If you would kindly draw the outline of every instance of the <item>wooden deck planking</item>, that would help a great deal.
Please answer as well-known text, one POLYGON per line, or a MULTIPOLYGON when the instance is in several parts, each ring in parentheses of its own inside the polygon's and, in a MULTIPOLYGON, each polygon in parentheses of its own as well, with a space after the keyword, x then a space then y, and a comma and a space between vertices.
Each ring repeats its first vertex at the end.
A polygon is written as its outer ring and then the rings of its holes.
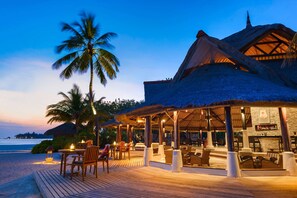
MULTIPOLYGON (((152 198, 159 197, 242 197, 263 197, 276 195, 279 197, 296 197, 297 189, 297 177, 290 177, 286 176, 280 177, 258 177, 239 178, 235 179, 224 176, 212 176, 204 174, 196 174, 182 172, 178 173, 173 173, 170 171, 152 167, 135 167, 139 162, 114 161, 110 174, 102 172, 102 167, 99 168, 98 180, 91 174, 87 175, 85 182, 81 182, 81 176, 75 177, 71 181, 68 177, 64 178, 60 176, 58 170, 48 171, 42 175, 44 179, 51 176, 57 178, 50 181, 57 181, 58 184, 68 186, 67 188, 76 188, 76 193, 70 195, 58 194, 58 197, 73 197, 77 198, 82 197, 104 197, 108 198, 115 197, 127 197, 131 198, 138 197, 148 197, 152 198), (59 183, 61 181, 66 183, 59 183)), ((46 186, 44 191, 50 191, 46 186)), ((44 197, 54 197, 52 194, 44 197)), ((58 191, 53 192, 57 194, 58 191)))
POLYGON ((90 173, 87 169, 87 175, 83 183, 81 176, 74 176, 71 181, 69 177, 69 173, 65 178, 59 174, 59 170, 46 170, 38 171, 34 173, 34 177, 43 197, 52 197, 56 198, 65 197, 71 197, 75 195, 75 194, 79 194, 103 188, 108 188, 109 186, 124 182, 119 175, 122 175, 118 169, 125 168, 131 168, 141 166, 143 166, 143 162, 142 158, 131 160, 120 160, 110 161, 110 169, 111 173, 107 174, 105 166, 105 173, 102 168, 102 164, 98 166, 98 178, 93 175, 93 171, 90 173))

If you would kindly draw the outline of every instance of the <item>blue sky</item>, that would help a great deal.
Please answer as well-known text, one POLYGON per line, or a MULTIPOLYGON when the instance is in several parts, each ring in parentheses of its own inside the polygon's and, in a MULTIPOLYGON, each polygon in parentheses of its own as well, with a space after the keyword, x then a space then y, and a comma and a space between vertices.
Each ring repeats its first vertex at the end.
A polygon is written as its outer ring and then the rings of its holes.
POLYGON ((0 26, 0 137, 14 136, 16 134, 31 131, 42 132, 54 126, 45 124, 48 120, 45 116, 46 106, 58 102, 61 98, 56 94, 61 91, 68 92, 74 83, 78 84, 84 93, 88 92, 89 75, 75 75, 69 80, 62 81, 58 76, 61 71, 51 70, 51 64, 61 56, 55 53, 54 47, 70 35, 59 30, 61 21, 70 23, 79 19, 78 15, 82 10, 96 14, 96 20, 100 25, 103 33, 111 31, 116 32, 119 36, 111 42, 117 47, 113 52, 117 55, 121 62, 120 71, 117 79, 108 82, 105 88, 96 79, 94 88, 98 98, 104 96, 109 100, 114 100, 114 98, 144 100, 143 81, 159 80, 173 77, 186 54, 187 50, 194 41, 198 30, 203 29, 207 34, 221 39, 244 28, 246 19, 246 11, 248 10, 250 14, 252 25, 258 25, 276 23, 281 23, 297 31, 297 1, 292 0, 282 1, 240 1, 180 0, 152 0, 148 1, 134 0, 101 1, 97 0, 29 0, 23 1, 12 0, 8 1, 1 1, 0 11, 1 15, 0 26))

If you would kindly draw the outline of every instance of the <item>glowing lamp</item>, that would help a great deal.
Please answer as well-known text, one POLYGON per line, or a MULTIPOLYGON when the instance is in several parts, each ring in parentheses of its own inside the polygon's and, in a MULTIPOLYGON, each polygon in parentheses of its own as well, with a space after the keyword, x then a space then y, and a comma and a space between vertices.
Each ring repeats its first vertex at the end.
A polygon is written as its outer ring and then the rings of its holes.
POLYGON ((113 145, 116 145, 116 141, 115 142, 114 140, 113 145))
POLYGON ((83 141, 82 139, 81 143, 85 143, 84 139, 83 141))
POLYGON ((70 146, 70 150, 74 150, 75 148, 74 144, 71 144, 70 146))
POLYGON ((53 146, 49 146, 48 148, 47 146, 46 153, 46 160, 45 158, 46 162, 47 163, 52 163, 53 161, 53 146))

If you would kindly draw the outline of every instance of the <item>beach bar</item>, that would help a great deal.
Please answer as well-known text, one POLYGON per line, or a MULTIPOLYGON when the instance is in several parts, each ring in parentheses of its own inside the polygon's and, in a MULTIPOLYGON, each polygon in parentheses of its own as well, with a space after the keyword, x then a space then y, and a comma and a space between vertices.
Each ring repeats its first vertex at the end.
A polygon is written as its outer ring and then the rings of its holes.
POLYGON ((144 130, 144 142, 146 147, 144 151, 144 165, 148 166, 153 157, 153 140, 152 131, 157 130, 158 134, 159 155, 165 156, 167 148, 172 148, 171 171, 180 172, 182 166, 189 163, 192 157, 188 155, 194 152, 190 149, 187 153, 181 148, 185 145, 201 148, 202 156, 196 158, 201 161, 207 154, 207 150, 213 152, 219 148, 225 150, 227 159, 226 164, 227 176, 234 177, 241 177, 241 170, 251 165, 251 168, 270 167, 269 160, 292 175, 296 174, 296 164, 294 154, 296 150, 297 112, 297 86, 296 53, 287 54, 290 44, 296 32, 280 24, 252 26, 248 15, 246 28, 223 39, 219 39, 209 36, 203 30, 198 31, 195 41, 190 48, 184 60, 173 78, 165 80, 144 82, 145 96, 145 102, 134 108, 123 112, 115 116, 117 122, 130 127, 142 125, 144 130), (290 65, 283 66, 284 61, 290 65), (171 142, 166 141, 170 135, 171 142), (262 156, 264 152, 269 159, 262 156), (259 155, 255 156, 256 151, 259 155))

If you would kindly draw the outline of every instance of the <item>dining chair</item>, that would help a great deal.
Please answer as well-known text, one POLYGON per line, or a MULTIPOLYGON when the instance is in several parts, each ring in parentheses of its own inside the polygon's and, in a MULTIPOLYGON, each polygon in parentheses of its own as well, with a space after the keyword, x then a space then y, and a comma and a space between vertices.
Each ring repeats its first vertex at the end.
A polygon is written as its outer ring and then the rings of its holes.
POLYGON ((71 166, 71 179, 72 179, 74 167, 77 166, 77 167, 81 167, 82 171, 81 172, 82 177, 82 181, 84 181, 84 177, 86 176, 86 172, 87 166, 92 166, 93 164, 95 169, 94 173, 96 174, 96 179, 98 175, 97 172, 97 167, 99 151, 99 147, 97 146, 89 146, 91 147, 87 147, 85 152, 84 153, 83 157, 73 156, 73 160, 71 166))
POLYGON ((103 171, 105 171, 105 167, 104 163, 106 163, 107 169, 107 173, 109 173, 109 157, 110 145, 108 144, 106 144, 105 147, 99 156, 98 161, 98 162, 102 161, 103 171))

